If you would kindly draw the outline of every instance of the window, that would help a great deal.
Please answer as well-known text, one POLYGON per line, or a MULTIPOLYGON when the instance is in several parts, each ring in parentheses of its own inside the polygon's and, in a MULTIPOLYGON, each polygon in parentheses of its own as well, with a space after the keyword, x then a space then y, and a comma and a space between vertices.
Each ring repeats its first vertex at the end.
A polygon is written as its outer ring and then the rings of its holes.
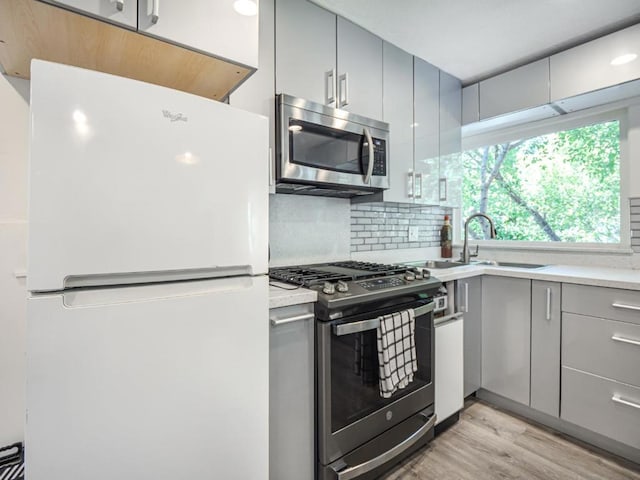
MULTIPOLYGON (((486 213, 495 220, 498 240, 537 242, 558 242, 580 244, 621 244, 620 185, 620 122, 617 118, 604 121, 584 123, 579 126, 534 136, 511 136, 509 141, 497 137, 479 147, 466 150, 462 155, 464 169, 462 211, 463 219, 475 212, 486 213)), ((469 237, 477 239, 488 238, 488 225, 479 222, 469 224, 469 237)))

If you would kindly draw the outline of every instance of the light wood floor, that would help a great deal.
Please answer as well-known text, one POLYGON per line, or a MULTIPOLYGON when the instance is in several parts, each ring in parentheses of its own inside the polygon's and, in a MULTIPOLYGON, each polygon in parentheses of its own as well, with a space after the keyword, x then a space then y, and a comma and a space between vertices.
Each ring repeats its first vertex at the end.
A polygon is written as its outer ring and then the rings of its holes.
POLYGON ((549 429, 529 423, 478 400, 468 400, 459 421, 437 437, 425 448, 415 454, 394 470, 381 478, 385 480, 413 479, 426 480, 479 480, 510 479, 571 480, 617 480, 640 479, 640 467, 573 441, 549 429))

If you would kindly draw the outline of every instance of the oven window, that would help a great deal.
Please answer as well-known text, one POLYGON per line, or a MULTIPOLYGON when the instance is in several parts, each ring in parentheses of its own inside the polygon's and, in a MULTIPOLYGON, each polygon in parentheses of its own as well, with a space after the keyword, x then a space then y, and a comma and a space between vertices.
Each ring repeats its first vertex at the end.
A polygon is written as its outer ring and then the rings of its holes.
POLYGON ((424 315, 416 318, 415 338, 418 369, 414 374, 414 380, 405 388, 399 390, 387 399, 381 397, 379 389, 379 367, 377 345, 377 334, 375 329, 364 332, 340 336, 331 335, 331 413, 332 433, 380 409, 405 395, 431 383, 431 315, 424 315))
MULTIPOLYGON (((363 168, 360 158, 361 143, 363 139, 362 135, 331 128, 295 119, 289 119, 289 128, 290 162, 323 170, 356 174, 363 174, 363 168)), ((363 162, 367 163, 368 149, 364 148, 365 157, 363 162)))

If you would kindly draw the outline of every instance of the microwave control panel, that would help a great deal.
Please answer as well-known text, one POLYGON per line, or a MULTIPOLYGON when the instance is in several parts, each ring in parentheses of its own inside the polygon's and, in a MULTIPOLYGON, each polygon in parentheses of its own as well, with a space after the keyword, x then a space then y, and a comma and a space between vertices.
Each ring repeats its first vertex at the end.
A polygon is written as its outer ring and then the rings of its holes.
POLYGON ((386 169, 386 141, 376 138, 373 139, 374 149, 374 164, 372 173, 373 175, 386 176, 387 172, 386 169))

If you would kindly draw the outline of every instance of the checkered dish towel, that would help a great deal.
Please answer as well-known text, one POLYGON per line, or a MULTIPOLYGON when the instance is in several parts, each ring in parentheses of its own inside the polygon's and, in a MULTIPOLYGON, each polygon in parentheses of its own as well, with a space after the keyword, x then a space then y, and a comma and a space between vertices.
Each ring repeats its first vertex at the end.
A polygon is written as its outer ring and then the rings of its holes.
POLYGON ((380 393, 383 398, 390 398, 397 390, 407 387, 413 380, 413 374, 417 369, 415 342, 415 318, 413 308, 390 314, 379 317, 380 325, 377 330, 377 340, 379 364, 379 383, 380 393))

